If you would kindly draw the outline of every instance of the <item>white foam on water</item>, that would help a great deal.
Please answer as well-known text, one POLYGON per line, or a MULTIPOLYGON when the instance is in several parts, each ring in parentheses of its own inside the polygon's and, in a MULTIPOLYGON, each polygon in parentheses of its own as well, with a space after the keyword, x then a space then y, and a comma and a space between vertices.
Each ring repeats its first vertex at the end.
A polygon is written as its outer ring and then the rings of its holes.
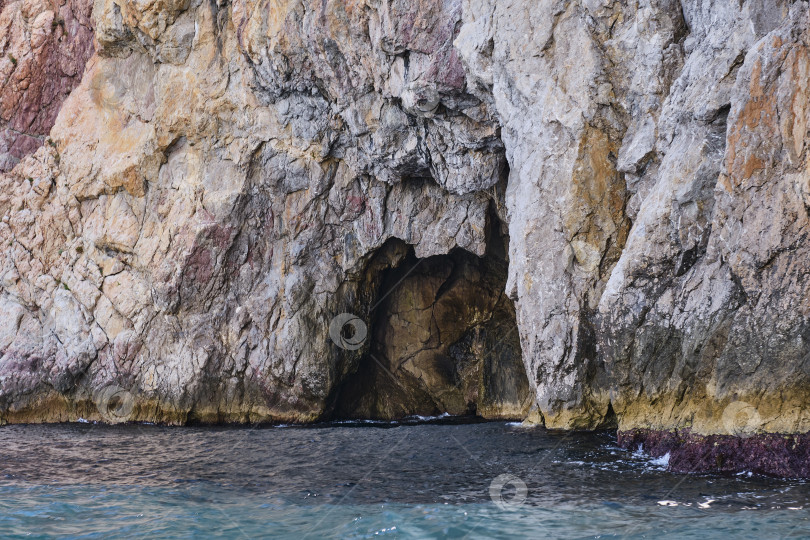
POLYGON ((406 417, 405 420, 430 421, 447 418, 453 416, 446 412, 436 416, 428 416, 414 415, 406 417))
POLYGON ((506 426, 519 428, 524 429, 535 429, 542 426, 541 425, 533 422, 521 421, 515 422, 506 422, 506 426))
POLYGON ((669 465, 670 457, 670 453, 666 453, 666 454, 658 458, 651 459, 650 462, 651 465, 662 467, 666 467, 669 465))

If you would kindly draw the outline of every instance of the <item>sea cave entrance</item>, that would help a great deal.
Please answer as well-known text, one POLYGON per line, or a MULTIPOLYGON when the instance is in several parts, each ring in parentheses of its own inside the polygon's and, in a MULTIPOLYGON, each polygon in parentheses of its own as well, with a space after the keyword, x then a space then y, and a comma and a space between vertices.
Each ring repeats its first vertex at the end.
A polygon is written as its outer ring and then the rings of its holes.
POLYGON ((367 284, 377 290, 370 296, 376 299, 368 316, 368 343, 354 371, 347 374, 336 391, 332 418, 337 419, 369 419, 392 420, 410 416, 473 415, 489 419, 524 419, 531 403, 530 388, 523 363, 514 305, 504 292, 508 265, 508 236, 493 209, 488 219, 486 255, 482 258, 458 248, 447 254, 418 259, 411 247, 398 240, 391 240, 378 251, 368 266, 367 284))

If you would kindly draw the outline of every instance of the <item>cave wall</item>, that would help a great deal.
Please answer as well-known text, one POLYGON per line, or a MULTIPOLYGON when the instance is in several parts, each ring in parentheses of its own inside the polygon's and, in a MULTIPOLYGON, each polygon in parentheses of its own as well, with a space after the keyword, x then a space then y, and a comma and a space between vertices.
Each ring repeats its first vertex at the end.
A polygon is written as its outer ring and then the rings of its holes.
MULTIPOLYGON (((808 285, 803 261, 810 203, 807 157, 807 2, 780 0, 734 3, 705 0, 600 1, 386 0, 341 2, 298 0, 171 0, 147 5, 119 0, 98 0, 93 7, 96 46, 78 85, 61 107, 48 143, 0 177, 3 318, 0 325, 0 417, 5 422, 99 419, 111 387, 130 397, 126 419, 160 421, 313 421, 339 408, 384 415, 391 403, 346 405, 337 390, 367 373, 369 354, 378 354, 413 378, 419 370, 411 346, 391 325, 417 324, 456 268, 487 264, 489 208, 508 228, 507 282, 482 278, 479 296, 462 286, 453 309, 493 311, 492 300, 504 294, 514 305, 519 345, 537 420, 556 428, 595 428, 614 415, 621 431, 689 429, 698 434, 731 433, 728 409, 742 403, 758 412, 748 427, 768 433, 808 432, 808 285), (382 283, 408 257, 442 262, 381 303, 379 316, 368 311, 382 283), (373 336, 354 351, 337 345, 328 330, 343 312, 359 317, 373 336), (417 306, 414 322, 397 316, 408 305, 417 306), (382 254, 393 241, 405 246, 399 255, 382 254), (459 264, 460 249, 480 261, 459 264)), ((404 410, 485 409, 472 390, 478 372, 442 402, 434 385, 404 410)), ((476 337, 458 337, 477 349, 494 332, 477 324, 476 337)), ((462 358, 455 335, 438 346, 443 356, 462 358)), ((450 332, 464 333, 476 316, 462 313, 450 332)), ((514 401, 485 415, 512 415, 514 401)), ((0 59, 0 69, 11 74, 10 59, 0 59)), ((432 344, 433 330, 419 337, 432 344)))
MULTIPOLYGON (((399 253, 397 266, 388 269, 376 280, 368 280, 376 285, 375 301, 366 312, 367 325, 353 341, 369 340, 355 372, 348 375, 337 389, 334 417, 344 419, 397 419, 409 416, 434 416, 445 414, 500 419, 521 420, 526 417, 533 402, 523 364, 514 304, 503 292, 507 275, 506 242, 500 232, 500 223, 492 212, 487 225, 487 250, 482 258, 460 249, 454 249, 448 254, 419 259, 400 240, 383 247, 383 257, 391 257, 391 251, 399 253)), ((371 272, 379 272, 379 265, 371 264, 371 272)))

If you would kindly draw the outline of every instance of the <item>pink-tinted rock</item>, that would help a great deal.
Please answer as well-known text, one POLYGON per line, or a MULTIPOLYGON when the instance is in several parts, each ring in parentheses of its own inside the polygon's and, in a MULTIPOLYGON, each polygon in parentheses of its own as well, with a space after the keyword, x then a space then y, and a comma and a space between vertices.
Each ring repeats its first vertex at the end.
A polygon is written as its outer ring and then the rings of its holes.
POLYGON ((0 4, 0 99, 0 170, 9 170, 23 157, 42 145, 54 122, 64 100, 80 81, 87 61, 93 52, 92 2, 88 0, 60 0, 56 3, 33 0, 3 0, 0 4))
POLYGON ((810 434, 778 434, 766 433, 743 437, 728 435, 699 435, 688 430, 666 431, 644 430, 621 431, 618 435, 619 444, 624 448, 641 448, 654 457, 669 455, 669 469, 675 472, 709 472, 734 473, 746 471, 756 474, 798 478, 810 478, 810 434))

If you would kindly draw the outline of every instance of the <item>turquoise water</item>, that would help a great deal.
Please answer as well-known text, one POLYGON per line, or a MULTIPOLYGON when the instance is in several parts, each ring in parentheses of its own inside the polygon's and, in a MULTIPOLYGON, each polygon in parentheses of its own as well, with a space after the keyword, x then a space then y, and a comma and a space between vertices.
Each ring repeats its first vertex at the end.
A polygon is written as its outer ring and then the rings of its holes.
POLYGON ((336 424, 304 428, 168 428, 153 426, 97 426, 93 425, 9 426, 0 428, 0 536, 7 538, 106 538, 110 537, 193 538, 325 538, 508 538, 516 536, 547 538, 801 538, 810 537, 810 485, 802 481, 765 478, 744 474, 729 476, 667 473, 665 461, 618 449, 611 434, 565 434, 501 423, 438 425, 368 425, 336 424))

